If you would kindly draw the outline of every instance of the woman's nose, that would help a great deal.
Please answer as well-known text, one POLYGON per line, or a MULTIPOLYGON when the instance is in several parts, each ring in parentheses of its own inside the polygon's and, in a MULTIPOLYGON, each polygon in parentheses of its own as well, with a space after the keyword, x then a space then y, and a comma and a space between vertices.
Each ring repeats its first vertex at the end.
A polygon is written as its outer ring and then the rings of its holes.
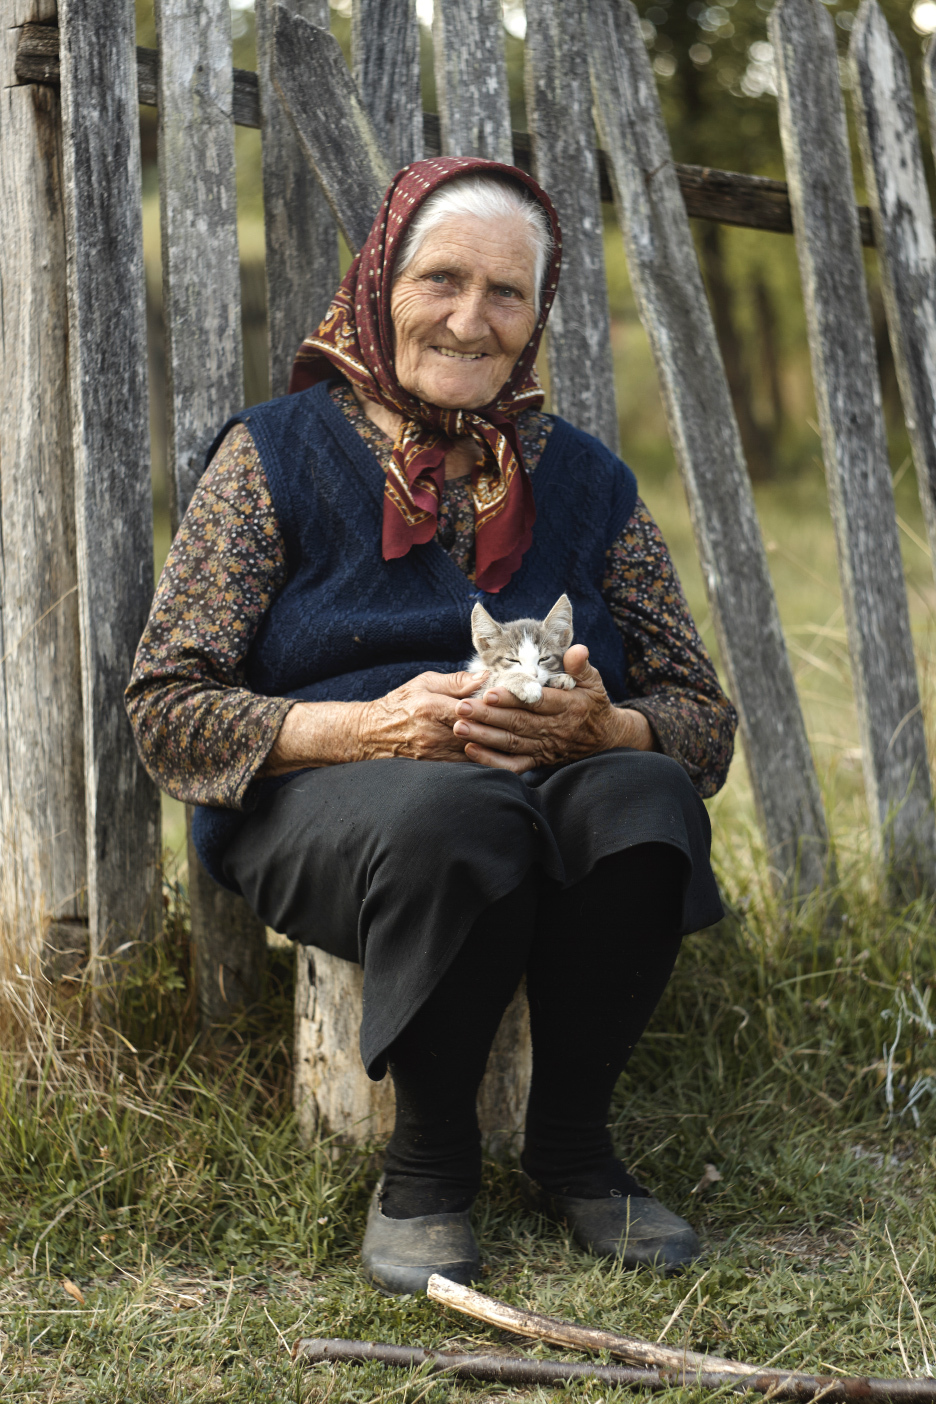
POLYGON ((462 293, 447 320, 447 328, 462 342, 475 342, 485 337, 488 331, 488 326, 483 310, 483 294, 479 291, 470 290, 462 293))

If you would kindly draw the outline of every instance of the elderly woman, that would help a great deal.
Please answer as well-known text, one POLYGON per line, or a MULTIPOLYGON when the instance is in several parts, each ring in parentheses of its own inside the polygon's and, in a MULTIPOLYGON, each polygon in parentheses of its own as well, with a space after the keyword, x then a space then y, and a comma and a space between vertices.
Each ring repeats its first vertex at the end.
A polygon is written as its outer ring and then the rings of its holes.
POLYGON ((693 1230, 641 1187, 614 1155, 607 1122, 613 1088, 668 982, 683 935, 715 923, 723 913, 709 864, 710 826, 701 798, 722 786, 731 756, 735 719, 688 613, 671 561, 628 468, 596 440, 544 411, 533 364, 558 280, 562 239, 549 197, 523 172, 491 161, 448 159, 416 163, 398 174, 320 329, 299 350, 290 395, 239 414, 221 431, 163 572, 126 699, 142 759, 155 780, 176 797, 198 805, 193 836, 204 867, 280 933, 364 966, 361 1056, 372 1079, 391 1073, 397 1116, 362 1247, 366 1272, 386 1292, 418 1291, 435 1269, 469 1282, 480 1264, 469 1220, 482 1169, 475 1099, 500 1017, 526 975, 534 1062, 521 1167, 532 1203, 566 1222, 583 1248, 626 1264, 678 1269, 700 1251, 693 1230), (572 600, 576 638, 562 664, 577 684, 530 705, 466 672, 471 605, 481 599, 497 620, 543 616, 564 591, 572 600))

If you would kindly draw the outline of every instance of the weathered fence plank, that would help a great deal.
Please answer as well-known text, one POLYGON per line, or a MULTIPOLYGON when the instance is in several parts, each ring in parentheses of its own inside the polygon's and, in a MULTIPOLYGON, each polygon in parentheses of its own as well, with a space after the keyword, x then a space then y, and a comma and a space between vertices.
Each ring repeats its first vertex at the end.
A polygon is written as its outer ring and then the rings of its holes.
POLYGON ((512 164, 513 152, 501 6, 500 0, 435 0, 433 31, 436 85, 444 155, 475 156, 512 164))
MULTIPOLYGON (((271 396, 286 394, 292 362, 302 339, 321 322, 339 280, 338 241, 334 219, 316 179, 300 149, 294 126, 284 111, 272 80, 272 0, 256 0, 258 67, 262 121, 262 146, 269 360, 271 396)), ((322 28, 328 27, 329 0, 292 0, 291 11, 322 28)))
POLYGON ((221 424, 243 404, 243 365, 231 73, 230 9, 227 0, 154 0, 160 48, 158 145, 164 321, 166 334, 168 457, 173 532, 177 529, 203 471, 205 454, 221 424))
MULTIPOLYGON (((220 426, 243 403, 243 364, 232 93, 230 14, 228 0, 156 0, 155 15, 160 46, 159 89, 159 163, 163 292, 167 378, 167 460, 173 533, 177 530, 203 470, 206 452, 220 426)), ((203 870, 188 836, 188 883, 198 998, 202 1022, 209 1026, 256 999, 266 953, 264 927, 240 898, 216 886, 203 870)))
POLYGON ((393 172, 423 157, 424 148, 420 75, 420 33, 415 0, 354 0, 352 11, 352 72, 380 145, 393 172))
POLYGON ((277 4, 274 8, 273 54, 273 79, 277 91, 294 124, 304 153, 314 170, 349 247, 357 252, 366 238, 391 177, 389 166, 338 44, 331 34, 277 4))
POLYGON ((34 0, 0 0, 0 463, 0 924, 24 968, 42 946, 44 921, 51 919, 86 927, 86 845, 74 499, 70 426, 68 414, 66 276, 59 97, 53 89, 19 84, 14 70, 20 24, 54 14, 54 7, 34 0))
POLYGON ((768 20, 778 67, 780 125, 794 219, 825 464, 835 530, 872 829, 896 880, 909 891, 932 888, 936 875, 936 841, 926 749, 882 412, 880 386, 855 213, 847 132, 832 19, 815 0, 780 0, 768 20))
POLYGON ((673 445, 687 494, 694 531, 730 689, 738 710, 754 795, 773 870, 787 890, 809 891, 821 885, 827 873, 827 832, 819 788, 786 650, 733 408, 685 209, 681 198, 653 76, 635 9, 627 0, 590 0, 588 23, 597 118, 611 168, 632 285, 655 358, 673 445))
POLYGON ((580 428, 600 438, 612 451, 618 448, 618 430, 603 247, 601 207, 593 131, 586 30, 577 7, 548 0, 527 0, 525 67, 527 107, 536 176, 555 202, 563 234, 563 264, 557 295, 546 330, 552 409, 580 428))
POLYGON ((875 0, 863 0, 850 43, 859 136, 866 183, 871 199, 885 309, 933 562, 936 566, 936 239, 923 165, 908 63, 875 0))
POLYGON ((65 214, 68 256, 68 353, 75 480, 87 817, 90 941, 99 993, 110 979, 106 958, 126 942, 147 935, 158 904, 159 794, 139 763, 122 698, 153 590, 152 529, 139 137, 132 0, 60 0, 61 80, 65 214))

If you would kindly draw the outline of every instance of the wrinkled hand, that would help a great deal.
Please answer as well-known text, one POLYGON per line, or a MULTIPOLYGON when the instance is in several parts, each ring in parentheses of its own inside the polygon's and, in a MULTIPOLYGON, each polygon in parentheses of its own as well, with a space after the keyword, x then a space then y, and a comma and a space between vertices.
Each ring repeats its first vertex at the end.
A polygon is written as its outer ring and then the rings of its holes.
POLYGON ((588 661, 588 649, 576 644, 564 654, 564 670, 574 678, 577 686, 569 691, 545 687, 541 701, 532 705, 521 703, 503 687, 489 690, 480 698, 460 700, 454 708, 458 718, 453 729, 467 759, 493 767, 506 768, 518 774, 537 767, 580 759, 598 752, 622 746, 645 750, 654 748, 653 733, 642 714, 612 706, 598 672, 588 661))
POLYGON ((426 672, 384 696, 364 705, 359 730, 362 759, 397 757, 427 760, 465 761, 465 743, 454 732, 460 702, 481 686, 487 674, 462 672, 447 674, 426 672))

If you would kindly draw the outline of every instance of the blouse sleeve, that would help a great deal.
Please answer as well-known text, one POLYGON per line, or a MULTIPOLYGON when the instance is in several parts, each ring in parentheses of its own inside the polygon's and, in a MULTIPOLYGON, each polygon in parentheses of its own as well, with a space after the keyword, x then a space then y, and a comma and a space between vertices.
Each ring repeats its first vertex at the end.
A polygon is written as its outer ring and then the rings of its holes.
POLYGON ((644 714, 663 753, 682 763, 702 797, 714 795, 725 782, 733 753, 737 714, 720 686, 715 671, 693 621, 671 558, 656 523, 639 497, 631 518, 607 554, 604 596, 627 647, 629 698, 623 705, 644 714))
POLYGON ((274 743, 292 700, 260 696, 245 687, 245 659, 260 622, 286 578, 285 551, 265 477, 251 434, 242 424, 231 429, 197 488, 162 571, 125 698, 140 757, 155 783, 181 801, 240 809, 250 807, 250 787, 274 743))

